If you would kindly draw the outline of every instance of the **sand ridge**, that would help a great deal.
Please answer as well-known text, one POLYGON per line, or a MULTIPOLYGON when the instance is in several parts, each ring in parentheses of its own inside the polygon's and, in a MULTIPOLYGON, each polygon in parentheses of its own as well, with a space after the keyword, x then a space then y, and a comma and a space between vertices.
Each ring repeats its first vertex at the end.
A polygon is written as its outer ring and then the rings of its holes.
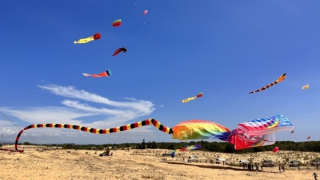
MULTIPOLYGON (((35 146, 20 146, 26 151, 23 153, 15 153, 0 151, 0 180, 11 180, 32 179, 36 180, 51 179, 119 179, 123 180, 158 179, 175 179, 196 180, 217 179, 222 180, 239 179, 252 180, 283 179, 295 179, 299 180, 312 179, 312 172, 315 171, 315 167, 311 166, 306 167, 302 166, 300 171, 295 167, 290 168, 286 164, 286 172, 279 173, 277 166, 272 168, 264 167, 264 172, 226 170, 217 168, 224 165, 206 163, 208 160, 218 158, 225 158, 228 163, 236 162, 240 159, 246 159, 254 157, 253 162, 257 162, 266 157, 271 160, 281 160, 284 164, 289 155, 294 158, 294 153, 300 155, 303 159, 314 157, 318 157, 319 153, 302 152, 281 152, 284 154, 273 154, 268 152, 262 153, 238 154, 232 154, 198 151, 191 151, 179 154, 174 158, 160 156, 164 153, 171 153, 171 150, 133 150, 112 150, 114 156, 110 156, 98 157, 104 151, 82 150, 68 150, 63 149, 57 150, 47 150, 39 151, 40 148, 35 146), (186 158, 191 155, 197 155, 201 160, 201 162, 188 164, 211 166, 213 168, 204 168, 180 164, 170 164, 166 162, 176 162, 183 163, 182 158, 186 158)), ((242 169, 242 167, 236 166, 229 167, 242 169)))

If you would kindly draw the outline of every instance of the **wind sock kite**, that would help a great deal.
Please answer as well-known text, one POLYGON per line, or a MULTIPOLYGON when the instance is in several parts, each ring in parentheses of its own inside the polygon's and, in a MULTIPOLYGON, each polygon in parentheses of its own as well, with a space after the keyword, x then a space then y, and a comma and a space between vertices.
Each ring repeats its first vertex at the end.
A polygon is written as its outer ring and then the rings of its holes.
POLYGON ((144 13, 139 16, 146 15, 148 12, 148 10, 146 10, 143 12, 144 13))
POLYGON ((79 39, 78 41, 74 41, 74 44, 80 44, 87 43, 91 41, 100 39, 101 37, 100 33, 97 33, 92 36, 87 38, 79 39))
POLYGON ((284 73, 284 74, 280 76, 277 80, 271 83, 264 87, 254 91, 250 92, 249 94, 255 93, 265 90, 274 85, 281 82, 285 79, 286 75, 286 73, 284 73))
POLYGON ((171 156, 174 157, 175 153, 178 152, 183 152, 189 150, 196 150, 201 148, 201 145, 194 145, 190 146, 183 148, 175 150, 172 152, 171 156))
POLYGON ((203 93, 202 92, 197 95, 196 96, 192 97, 182 100, 182 103, 185 103, 195 99, 198 98, 202 97, 203 93))
POLYGON ((110 69, 108 69, 108 70, 99 74, 93 74, 83 73, 84 76, 89 77, 97 78, 98 77, 109 77, 112 73, 110 69))
POLYGON ((304 86, 303 85, 302 89, 308 89, 309 88, 309 84, 304 86))
POLYGON ((119 19, 117 20, 112 23, 113 27, 120 27, 122 23, 121 19, 119 19))
POLYGON ((190 120, 181 122, 172 128, 166 127, 156 120, 151 118, 146 120, 122 126, 108 129, 100 129, 68 124, 33 124, 26 127, 18 133, 15 143, 15 150, 5 149, 0 149, 4 151, 19 152, 24 152, 24 150, 19 150, 18 147, 19 139, 23 131, 35 128, 62 128, 71 129, 98 134, 104 134, 115 133, 132 129, 148 125, 152 125, 161 131, 167 134, 171 134, 173 139, 183 140, 218 139, 234 144, 235 149, 238 150, 247 148, 271 145, 275 143, 275 133, 279 131, 291 131, 295 128, 290 121, 285 117, 281 115, 278 115, 267 118, 257 119, 238 124, 237 128, 231 131, 227 128, 215 122, 203 120, 190 120))
POLYGON ((121 51, 124 53, 126 53, 127 49, 124 47, 117 49, 112 56, 118 55, 121 51))

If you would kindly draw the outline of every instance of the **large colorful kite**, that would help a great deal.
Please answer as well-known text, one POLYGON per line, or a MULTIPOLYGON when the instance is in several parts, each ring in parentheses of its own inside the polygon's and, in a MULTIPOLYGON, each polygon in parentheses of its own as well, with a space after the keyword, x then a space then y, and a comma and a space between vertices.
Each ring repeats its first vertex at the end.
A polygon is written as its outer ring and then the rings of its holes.
POLYGON ((199 145, 193 145, 183 148, 175 150, 172 152, 171 156, 174 157, 175 153, 178 152, 182 152, 190 150, 196 150, 201 148, 201 145, 197 144, 199 145))
POLYGON ((100 33, 97 33, 92 36, 87 38, 79 39, 78 41, 74 41, 74 44, 80 44, 87 43, 91 41, 100 39, 101 37, 100 33))
POLYGON ((84 76, 89 77, 97 78, 98 77, 109 77, 112 73, 110 69, 108 69, 108 70, 103 72, 99 74, 93 74, 83 73, 84 76))
POLYGON ((112 23, 113 27, 120 27, 122 23, 121 19, 119 19, 117 20, 112 23))
POLYGON ((196 96, 192 97, 182 100, 182 103, 185 103, 195 99, 198 98, 202 97, 203 93, 202 92, 197 95, 196 96))
POLYGON ((15 150, 4 149, 0 149, 1 150, 15 152, 24 152, 18 149, 18 145, 19 139, 24 130, 35 128, 64 128, 99 134, 104 134, 115 133, 132 129, 148 125, 152 125, 161 131, 167 134, 172 134, 172 139, 186 140, 197 139, 218 139, 232 143, 236 150, 255 147, 270 145, 275 143, 275 137, 274 133, 279 131, 290 130, 290 131, 294 129, 294 127, 290 121, 285 117, 281 115, 277 115, 269 118, 257 119, 239 124, 237 128, 231 131, 227 128, 217 123, 203 120, 191 120, 182 122, 172 128, 167 127, 163 125, 155 119, 150 119, 118 127, 107 129, 98 129, 67 124, 34 124, 26 127, 18 133, 15 143, 15 150))
POLYGON ((124 53, 126 53, 127 49, 124 47, 117 49, 112 56, 118 55, 121 51, 124 53))
POLYGON ((249 94, 255 93, 265 90, 274 85, 283 81, 286 77, 286 73, 284 73, 284 74, 280 76, 277 80, 271 83, 266 86, 264 86, 264 87, 254 91, 250 92, 249 94))

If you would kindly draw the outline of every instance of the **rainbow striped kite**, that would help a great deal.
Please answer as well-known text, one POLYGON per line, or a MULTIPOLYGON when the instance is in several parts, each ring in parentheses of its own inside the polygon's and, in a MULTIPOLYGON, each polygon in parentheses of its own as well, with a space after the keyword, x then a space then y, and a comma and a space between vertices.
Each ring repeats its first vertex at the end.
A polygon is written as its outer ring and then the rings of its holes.
POLYGON ((112 23, 113 27, 120 27, 122 22, 121 19, 119 19, 117 20, 112 23))
POLYGON ((108 69, 108 70, 99 74, 93 74, 83 73, 84 76, 89 77, 97 78, 98 77, 109 77, 112 73, 110 69, 108 69))

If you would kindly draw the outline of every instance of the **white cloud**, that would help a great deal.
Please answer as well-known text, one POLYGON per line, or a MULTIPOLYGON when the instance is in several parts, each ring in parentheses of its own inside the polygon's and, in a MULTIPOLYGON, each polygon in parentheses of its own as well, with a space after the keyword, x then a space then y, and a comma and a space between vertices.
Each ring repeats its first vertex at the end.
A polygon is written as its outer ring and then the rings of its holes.
POLYGON ((107 105, 116 107, 121 108, 127 108, 135 112, 140 114, 140 116, 147 115, 151 113, 156 109, 152 107, 155 105, 152 102, 148 101, 141 100, 137 100, 133 98, 127 98, 125 99, 129 99, 133 102, 124 102, 112 101, 99 95, 94 94, 83 90, 78 90, 72 86, 62 87, 64 86, 52 85, 48 85, 46 86, 37 86, 45 90, 47 90, 57 95, 58 95, 71 98, 75 98, 93 102, 97 103, 101 103, 107 105))
MULTIPOLYGON (((42 90, 46 90, 56 95, 68 98, 73 98, 78 100, 65 99, 60 103, 64 106, 56 107, 49 106, 47 107, 36 107, 16 108, 0 107, 0 110, 6 114, 13 116, 21 120, 22 121, 14 122, 22 129, 27 125, 20 125, 22 124, 42 124, 51 123, 58 124, 58 123, 79 125, 102 129, 120 126, 129 121, 142 116, 150 115, 155 110, 153 102, 142 100, 137 100, 133 98, 124 98, 130 101, 113 101, 99 95, 82 90, 79 90, 71 86, 45 85, 47 86, 39 86, 42 90), (98 105, 96 104, 87 104, 92 102, 104 107, 93 107, 98 105), (93 119, 95 115, 98 119, 93 119), (81 100, 88 102, 80 102, 81 100)), ((26 134, 32 137, 36 137, 43 140, 44 138, 48 141, 56 137, 65 140, 77 138, 80 140, 83 138, 96 138, 97 135, 68 129, 50 129, 50 131, 46 128, 39 128, 26 131, 21 136, 27 139, 26 134), (46 137, 37 137, 41 135, 46 137)), ((0 129, 2 133, 7 134, 7 138, 13 139, 20 130, 7 120, 0 120, 0 129)), ((149 129, 153 127, 144 127, 142 128, 135 129, 128 132, 123 132, 123 136, 134 137, 140 133, 147 133, 154 132, 149 129)))

